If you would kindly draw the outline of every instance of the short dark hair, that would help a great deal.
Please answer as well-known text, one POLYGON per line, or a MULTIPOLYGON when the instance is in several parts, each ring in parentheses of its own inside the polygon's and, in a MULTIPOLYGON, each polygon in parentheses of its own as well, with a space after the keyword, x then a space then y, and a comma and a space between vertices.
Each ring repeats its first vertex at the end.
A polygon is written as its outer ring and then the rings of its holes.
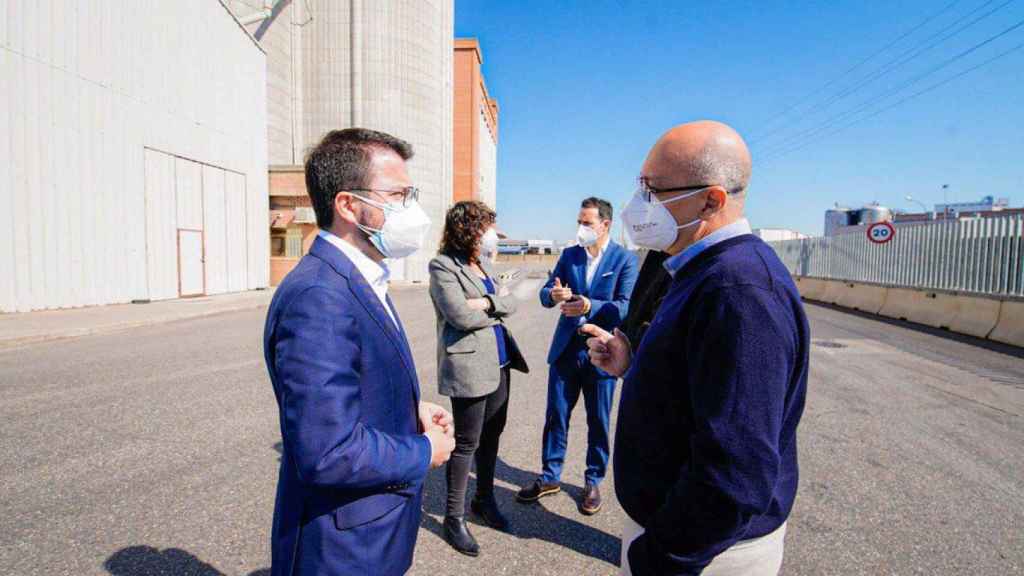
POLYGON ((305 179, 307 191, 316 215, 318 227, 328 230, 333 224, 335 198, 338 192, 368 187, 370 178, 366 171, 375 150, 392 150, 404 160, 408 160, 414 155, 412 147, 409 143, 386 133, 362 128, 349 128, 328 132, 323 138, 308 154, 305 161, 305 179))
POLYGON ((602 220, 613 220, 613 209, 611 204, 607 201, 603 199, 595 197, 589 197, 582 201, 581 208, 597 208, 599 216, 602 220))
POLYGON ((496 212, 482 202, 476 201, 460 201, 451 207, 446 214, 444 228, 439 252, 444 255, 460 257, 467 261, 471 260, 481 237, 496 220, 496 212))

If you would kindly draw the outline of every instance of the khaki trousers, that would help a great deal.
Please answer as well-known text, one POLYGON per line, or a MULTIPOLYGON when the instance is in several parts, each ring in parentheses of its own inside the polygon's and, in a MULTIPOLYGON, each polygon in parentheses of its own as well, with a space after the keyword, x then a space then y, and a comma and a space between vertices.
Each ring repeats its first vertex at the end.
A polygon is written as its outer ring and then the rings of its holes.
MULTIPOLYGON (((710 565, 702 572, 703 576, 777 576, 781 568, 783 557, 786 523, 783 523, 780 527, 770 534, 757 538, 740 541, 714 558, 710 565)), ((628 515, 624 514, 622 540, 620 576, 632 576, 628 561, 628 554, 629 545, 644 532, 643 528, 633 521, 628 515)))

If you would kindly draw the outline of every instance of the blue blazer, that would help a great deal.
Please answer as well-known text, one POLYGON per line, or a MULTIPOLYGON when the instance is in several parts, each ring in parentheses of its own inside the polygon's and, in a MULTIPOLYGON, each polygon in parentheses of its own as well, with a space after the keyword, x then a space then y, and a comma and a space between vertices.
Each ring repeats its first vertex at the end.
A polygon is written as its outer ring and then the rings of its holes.
POLYGON ((422 489, 431 458, 430 440, 418 433, 419 387, 414 364, 404 331, 396 326, 374 292, 349 259, 322 238, 316 239, 309 252, 279 286, 268 311, 264 336, 265 358, 278 405, 283 446, 272 531, 272 576, 383 575, 404 574, 410 565, 420 520, 422 489))
MULTIPOLYGON (((560 279, 563 286, 568 285, 574 293, 586 296, 591 302, 591 310, 584 318, 585 322, 595 324, 609 331, 621 324, 626 318, 630 296, 638 274, 637 257, 617 243, 610 241, 598 266, 591 285, 586 286, 586 273, 587 257, 585 248, 578 246, 569 247, 563 251, 550 278, 540 291, 540 299, 543 306, 550 308, 556 306, 550 295, 556 277, 560 279)), ((582 323, 579 319, 560 316, 547 359, 549 364, 554 364, 566 349, 582 323)))

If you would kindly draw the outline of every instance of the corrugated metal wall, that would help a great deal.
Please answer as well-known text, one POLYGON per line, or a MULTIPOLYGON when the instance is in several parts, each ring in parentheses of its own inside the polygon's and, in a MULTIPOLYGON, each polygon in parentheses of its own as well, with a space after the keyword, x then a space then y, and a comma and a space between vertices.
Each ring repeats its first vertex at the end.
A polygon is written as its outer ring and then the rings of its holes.
POLYGON ((203 230, 208 218, 216 228, 217 212, 204 213, 203 166, 217 167, 225 174, 226 190, 236 190, 235 200, 225 199, 225 210, 240 209, 245 246, 220 248, 215 234, 203 239, 207 251, 228 253, 226 273, 208 272, 207 283, 237 290, 268 285, 266 97, 265 55, 219 2, 212 0, 161 2, 125 0, 6 0, 0 11, 0 242, 0 312, 21 311, 176 297, 177 283, 174 227, 166 223, 180 219, 203 230), (175 199, 180 184, 183 197, 180 205, 175 199))
POLYGON ((1024 297, 1024 218, 1018 215, 1000 217, 896 224, 894 238, 886 244, 876 244, 869 241, 864 233, 852 233, 835 236, 774 242, 770 244, 793 275, 894 286, 1000 296, 1024 297))

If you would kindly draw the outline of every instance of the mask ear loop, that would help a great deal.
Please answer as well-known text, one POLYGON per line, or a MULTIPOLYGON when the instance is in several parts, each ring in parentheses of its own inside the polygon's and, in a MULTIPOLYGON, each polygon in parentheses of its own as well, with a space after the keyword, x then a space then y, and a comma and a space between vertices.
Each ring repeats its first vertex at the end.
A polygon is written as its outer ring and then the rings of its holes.
MULTIPOLYGON (((387 216, 387 213, 390 207, 385 204, 382 204, 368 198, 348 192, 342 192, 350 197, 368 204, 385 212, 385 221, 387 216)), ((356 225, 358 229, 369 235, 378 234, 382 231, 383 228, 375 229, 360 223, 356 221, 356 225)))
MULTIPOLYGON (((667 200, 658 202, 659 205, 663 205, 693 196, 708 190, 711 186, 703 188, 674 197, 667 200)), ((676 229, 678 230, 690 227, 699 224, 702 220, 701 218, 697 218, 683 225, 677 225, 676 229)))

